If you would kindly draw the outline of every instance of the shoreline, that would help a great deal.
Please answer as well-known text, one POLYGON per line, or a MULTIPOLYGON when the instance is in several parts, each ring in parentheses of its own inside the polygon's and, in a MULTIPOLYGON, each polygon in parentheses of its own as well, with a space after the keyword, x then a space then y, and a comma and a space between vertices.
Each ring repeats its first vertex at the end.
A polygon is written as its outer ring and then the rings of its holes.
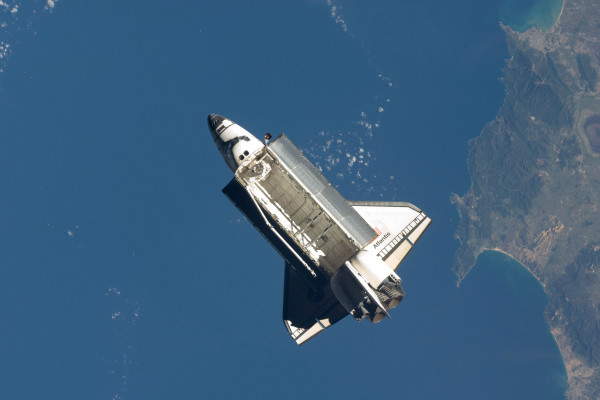
MULTIPOLYGON (((456 286, 458 287, 475 265, 483 251, 493 251, 504 254, 520 264, 529 273, 534 276, 543 289, 548 301, 543 313, 547 328, 553 338, 562 359, 566 383, 564 397, 569 400, 588 398, 593 392, 597 398, 600 367, 594 365, 581 350, 578 334, 582 328, 569 323, 572 316, 568 309, 569 298, 563 299, 560 290, 554 287, 560 277, 550 274, 556 266, 551 263, 549 257, 553 250, 553 245, 557 239, 557 234, 563 230, 564 226, 560 221, 550 222, 552 226, 548 227, 547 214, 545 219, 540 218, 532 222, 537 223, 532 229, 540 228, 540 238, 544 239, 542 245, 535 241, 519 243, 490 235, 479 237, 476 234, 484 223, 479 218, 478 199, 472 189, 477 176, 473 176, 469 163, 471 152, 467 158, 468 171, 471 178, 470 188, 461 195, 451 193, 451 202, 456 206, 459 217, 459 223, 454 235, 460 244, 455 253, 453 270, 457 277, 456 286), (519 258, 497 246, 509 247, 519 258)), ((566 46, 571 38, 570 29, 582 13, 581 4, 588 5, 593 3, 586 1, 562 0, 560 10, 551 26, 546 29, 541 29, 534 25, 522 32, 515 30, 509 25, 499 22, 500 28, 504 31, 507 42, 513 41, 524 48, 530 48, 543 54, 555 51, 561 54, 571 54, 566 46)), ((469 139, 468 143, 482 137, 488 125, 499 118, 499 113, 490 120, 476 137, 469 139)), ((597 32, 597 27, 590 25, 587 32, 597 32)), ((506 95, 499 111, 506 106, 507 100, 506 95)), ((506 61, 508 66, 514 55, 509 52, 510 58, 506 61)), ((494 227, 485 225, 487 229, 494 227)))
POLYGON ((537 22, 531 23, 526 23, 522 26, 518 27, 512 27, 509 23, 505 23, 499 20, 500 26, 509 28, 512 31, 520 34, 524 34, 530 31, 535 31, 547 33, 551 33, 555 31, 559 24, 565 8, 565 4, 567 0, 562 0, 562 4, 559 12, 554 21, 551 25, 544 28, 540 26, 537 22), (524 26, 528 26, 527 28, 523 29, 524 26))
POLYGON ((497 247, 495 248, 482 248, 477 255, 476 260, 482 252, 487 251, 493 251, 501 253, 509 257, 513 260, 515 261, 523 267, 528 273, 534 277, 543 288, 544 290, 544 294, 545 292, 547 296, 546 290, 546 286, 545 283, 541 281, 541 279, 537 276, 526 265, 511 254, 506 251, 497 247))
MULTIPOLYGON (((552 336, 557 347, 560 353, 567 381, 565 395, 567 399, 576 398, 575 387, 578 387, 577 383, 581 380, 589 378, 594 371, 583 362, 573 353, 571 345, 564 329, 564 317, 558 314, 552 316, 548 316, 544 312, 544 318, 548 331, 552 336)), ((535 278, 538 283, 542 286, 545 296, 549 301, 549 295, 543 282, 524 264, 507 251, 497 248, 482 248, 477 254, 476 261, 484 251, 492 251, 500 253, 510 258, 516 262, 532 276, 535 278)), ((468 271, 470 272, 475 265, 468 271)))
POLYGON ((559 24, 561 18, 563 14, 563 12, 565 8, 565 4, 567 0, 562 0, 562 4, 561 9, 558 16, 557 16, 556 20, 552 26, 549 30, 551 30, 553 31, 559 24))

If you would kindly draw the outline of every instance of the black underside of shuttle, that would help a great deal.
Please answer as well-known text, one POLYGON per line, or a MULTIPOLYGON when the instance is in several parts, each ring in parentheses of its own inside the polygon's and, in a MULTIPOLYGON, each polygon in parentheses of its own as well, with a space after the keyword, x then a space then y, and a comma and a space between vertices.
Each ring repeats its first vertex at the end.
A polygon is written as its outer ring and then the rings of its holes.
POLYGON ((307 329, 314 325, 316 320, 328 319, 331 325, 349 314, 338 301, 333 293, 329 284, 329 277, 319 270, 312 260, 305 255, 301 249, 269 215, 263 208, 262 212, 243 186, 234 177, 222 191, 231 201, 285 260, 285 270, 283 312, 283 319, 290 321, 295 327, 307 329), (318 275, 314 278, 309 271, 298 258, 299 257, 318 275), (280 234, 273 233, 272 227, 280 234), (272 228, 266 222, 265 218, 267 219, 272 228), (281 238, 287 242, 284 244, 281 238))

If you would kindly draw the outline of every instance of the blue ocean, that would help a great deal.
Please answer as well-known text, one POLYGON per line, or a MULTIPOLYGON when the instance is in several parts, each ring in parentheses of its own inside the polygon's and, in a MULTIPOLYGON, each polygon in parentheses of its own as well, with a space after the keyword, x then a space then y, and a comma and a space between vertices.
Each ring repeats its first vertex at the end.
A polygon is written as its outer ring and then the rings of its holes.
POLYGON ((549 25, 546 5, 555 16, 555 1, 528 3, 509 0, 444 2, 431 0, 415 2, 345 0, 176 2, 110 0, 98 3, 52 1, 4 2, 5 42, 10 44, 0 71, 0 288, 0 398, 173 399, 306 398, 503 399, 563 399, 567 378, 560 354, 542 316, 547 299, 539 283, 512 259, 496 252, 484 252, 459 288, 451 270, 459 215, 449 199, 452 193, 462 194, 470 187, 466 146, 496 114, 504 99, 500 70, 509 56, 499 20, 516 27, 549 25), (346 318, 299 349, 287 335, 281 320, 283 261, 219 191, 233 178, 213 144, 205 121, 209 112, 225 115, 257 135, 285 132, 348 200, 409 201, 424 210, 434 222, 399 269, 407 295, 389 318, 376 325, 346 318))

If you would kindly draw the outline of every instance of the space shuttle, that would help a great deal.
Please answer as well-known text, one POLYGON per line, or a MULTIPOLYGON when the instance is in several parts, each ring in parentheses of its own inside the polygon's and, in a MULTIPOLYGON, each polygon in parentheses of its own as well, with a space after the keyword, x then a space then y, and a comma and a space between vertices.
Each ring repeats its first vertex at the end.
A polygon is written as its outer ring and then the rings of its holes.
POLYGON ((401 286, 401 279, 395 271, 431 223, 431 219, 414 205, 402 202, 346 201, 318 170, 283 133, 272 141, 269 133, 263 142, 236 123, 220 115, 209 114, 208 125, 215 144, 234 176, 222 191, 284 259, 285 269, 284 280, 283 321, 288 333, 299 346, 350 314, 357 321, 364 319, 377 323, 389 315, 389 311, 401 302, 405 293, 401 286))

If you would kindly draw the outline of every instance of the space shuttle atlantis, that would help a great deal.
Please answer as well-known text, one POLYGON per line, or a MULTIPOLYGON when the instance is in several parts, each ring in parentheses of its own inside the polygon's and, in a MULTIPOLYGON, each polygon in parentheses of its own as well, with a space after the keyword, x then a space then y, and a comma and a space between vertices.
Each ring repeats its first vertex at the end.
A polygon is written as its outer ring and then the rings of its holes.
POLYGON ((231 201, 282 256, 285 261, 283 320, 288 333, 300 345, 350 314, 358 321, 366 318, 375 324, 388 315, 388 311, 400 303, 404 295, 400 278, 395 272, 401 262, 432 221, 416 206, 401 202, 352 202, 345 200, 283 133, 271 142, 269 134, 265 135, 265 144, 233 121, 212 113, 208 118, 208 125, 217 148, 235 176, 222 191, 231 201))

